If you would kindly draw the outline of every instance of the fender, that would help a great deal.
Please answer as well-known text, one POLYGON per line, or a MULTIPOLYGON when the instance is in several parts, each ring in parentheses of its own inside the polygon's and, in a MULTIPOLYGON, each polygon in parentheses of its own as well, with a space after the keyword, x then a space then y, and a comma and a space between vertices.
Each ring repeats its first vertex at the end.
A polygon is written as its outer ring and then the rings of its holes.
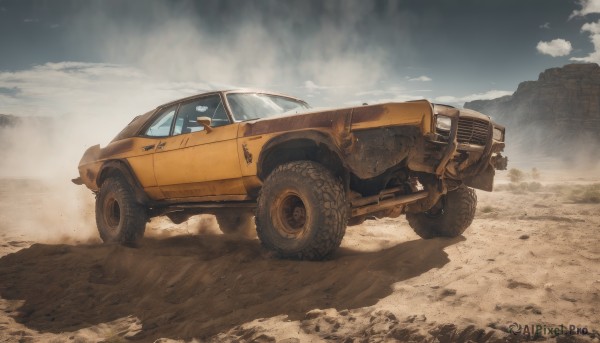
POLYGON ((104 181, 115 172, 123 176, 132 189, 134 193, 136 201, 142 204, 150 204, 151 200, 144 191, 139 181, 132 171, 132 168, 126 160, 109 160, 103 164, 98 173, 96 180, 96 184, 99 189, 104 181))
POLYGON ((299 131, 282 134, 275 137, 266 142, 262 149, 257 162, 257 175, 262 179, 266 178, 265 163, 270 156, 271 152, 282 144, 288 143, 293 141, 304 142, 311 144, 318 148, 320 145, 324 145, 329 150, 334 153, 341 163, 346 167, 341 150, 334 142, 333 138, 326 133, 314 130, 307 131, 299 131))

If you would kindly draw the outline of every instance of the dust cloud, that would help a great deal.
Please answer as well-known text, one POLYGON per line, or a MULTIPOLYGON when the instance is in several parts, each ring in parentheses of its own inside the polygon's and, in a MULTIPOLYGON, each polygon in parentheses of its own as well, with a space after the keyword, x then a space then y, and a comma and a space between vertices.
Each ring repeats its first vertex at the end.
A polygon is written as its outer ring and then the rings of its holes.
POLYGON ((557 126, 552 122, 540 120, 528 120, 528 112, 514 112, 507 116, 501 116, 493 119, 506 127, 506 147, 504 155, 509 156, 509 168, 522 168, 526 169, 537 168, 543 170, 553 170, 565 173, 586 173, 590 175, 600 170, 600 156, 597 152, 600 143, 600 139, 590 132, 589 128, 573 128, 579 121, 574 118, 571 127, 567 128, 563 125, 557 126))
POLYGON ((96 236, 93 215, 93 197, 92 193, 71 183, 70 179, 77 176, 76 164, 78 149, 81 145, 76 143, 75 137, 69 135, 69 130, 57 129, 55 120, 45 120, 25 119, 13 127, 0 128, 0 143, 3 147, 0 156, 2 163, 0 167, 0 215, 3 219, 1 224, 2 230, 21 240, 53 243, 60 242, 79 242, 93 240, 96 236))
MULTIPOLYGON (((0 127, 0 143, 3 148, 0 152, 0 172, 2 200, 0 204, 1 213, 5 219, 1 225, 10 231, 18 231, 23 239, 45 242, 63 241, 67 239, 86 240, 97 238, 93 216, 94 195, 84 187, 74 185, 70 180, 78 176, 77 164, 86 148, 99 143, 106 145, 111 138, 136 115, 153 108, 159 95, 152 93, 141 95, 132 92, 135 88, 124 88, 134 83, 130 80, 124 85, 119 83, 119 77, 90 77, 99 67, 94 65, 62 63, 64 64, 39 66, 35 78, 26 72, 14 73, 25 85, 25 98, 35 98, 23 106, 26 117, 17 117, 13 126, 0 127), (25 200, 29 194, 30 198, 25 201, 31 205, 12 208, 16 198, 25 200), (47 93, 38 92, 43 88, 47 93)), ((1 112, 16 112, 20 104, 9 104, 1 112)), ((144 88, 142 83, 135 85, 144 88)))
MULTIPOLYGON (((169 6, 160 2, 151 2, 135 15, 147 18, 147 24, 135 27, 127 21, 120 20, 116 9, 109 6, 99 6, 82 10, 79 24, 87 33, 92 31, 95 43, 90 49, 107 60, 126 65, 132 65, 157 78, 178 82, 206 82, 217 88, 234 87, 266 88, 306 98, 316 106, 335 105, 355 100, 355 94, 381 87, 390 75, 397 75, 393 65, 398 59, 415 60, 415 50, 411 49, 410 26, 414 18, 407 12, 400 11, 397 4, 387 2, 388 11, 377 10, 375 3, 360 1, 327 2, 319 3, 299 2, 292 7, 285 3, 271 1, 266 12, 263 6, 256 6, 251 2, 207 2, 199 7, 188 1, 180 6, 169 6), (363 37, 351 33, 358 31, 368 33, 363 37), (404 47, 398 52, 395 47, 404 47), (386 27, 394 27, 393 32, 386 27)), ((75 33, 73 40, 80 40, 75 33)))

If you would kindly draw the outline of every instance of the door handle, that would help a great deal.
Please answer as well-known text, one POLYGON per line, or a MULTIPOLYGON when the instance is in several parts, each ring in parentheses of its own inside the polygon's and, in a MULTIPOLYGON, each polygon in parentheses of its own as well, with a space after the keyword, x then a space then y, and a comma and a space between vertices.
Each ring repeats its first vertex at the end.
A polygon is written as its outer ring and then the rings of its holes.
POLYGON ((143 152, 144 151, 147 151, 152 149, 156 146, 153 144, 151 145, 147 145, 142 147, 143 152))
POLYGON ((159 149, 163 149, 166 144, 166 142, 162 142, 158 144, 156 148, 157 150, 159 149))

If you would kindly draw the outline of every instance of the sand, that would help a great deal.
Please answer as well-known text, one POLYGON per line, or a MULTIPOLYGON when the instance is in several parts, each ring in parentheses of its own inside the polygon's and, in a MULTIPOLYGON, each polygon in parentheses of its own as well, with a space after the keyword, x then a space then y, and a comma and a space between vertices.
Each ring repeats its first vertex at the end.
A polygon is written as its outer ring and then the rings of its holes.
POLYGON ((570 189, 600 182, 600 177, 542 171, 541 190, 509 190, 505 172, 498 179, 501 191, 490 193, 478 191, 479 204, 475 221, 461 238, 422 240, 412 232, 404 218, 375 220, 348 229, 340 250, 327 262, 280 261, 262 248, 257 240, 221 234, 212 216, 197 217, 177 226, 162 218, 153 220, 139 249, 101 244, 93 228, 93 195, 78 193, 76 206, 62 206, 51 185, 33 180, 0 180, 0 342, 43 341, 111 342, 128 341, 217 341, 296 342, 461 341, 518 342, 532 337, 510 333, 511 325, 539 325, 544 331, 539 338, 561 341, 600 341, 600 246, 598 238, 600 204, 573 202, 570 189), (585 328, 587 335, 567 335, 547 332, 559 326, 585 328))

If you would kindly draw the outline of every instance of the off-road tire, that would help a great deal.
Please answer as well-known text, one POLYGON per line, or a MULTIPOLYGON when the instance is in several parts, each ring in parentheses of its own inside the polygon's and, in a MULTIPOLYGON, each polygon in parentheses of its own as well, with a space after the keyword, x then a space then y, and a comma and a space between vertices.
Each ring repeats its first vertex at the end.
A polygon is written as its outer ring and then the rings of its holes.
POLYGON ((220 213, 216 215, 216 219, 221 231, 225 234, 238 235, 244 237, 251 238, 256 236, 256 228, 254 220, 254 214, 251 212, 244 212, 230 211, 228 212, 220 213))
POLYGON ((415 213, 407 213, 407 218, 409 225, 413 228, 414 232, 424 239, 428 239, 436 237, 456 237, 461 235, 471 224, 475 215, 477 200, 476 194, 474 190, 463 185, 454 190, 449 192, 440 199, 441 210, 434 214, 429 212, 415 213))
POLYGON ((118 243, 129 246, 135 246, 143 236, 148 216, 144 207, 136 201, 132 189, 122 177, 110 177, 101 185, 100 190, 96 198, 96 204, 95 208, 96 216, 96 221, 100 236, 105 243, 118 243))
POLYGON ((278 166, 267 178, 259 196, 256 217, 257 234, 263 246, 269 250, 276 252, 278 256, 285 258, 311 260, 321 260, 330 256, 340 245, 344 235, 348 219, 348 211, 343 184, 335 177, 332 172, 320 164, 312 161, 295 161, 278 166))

